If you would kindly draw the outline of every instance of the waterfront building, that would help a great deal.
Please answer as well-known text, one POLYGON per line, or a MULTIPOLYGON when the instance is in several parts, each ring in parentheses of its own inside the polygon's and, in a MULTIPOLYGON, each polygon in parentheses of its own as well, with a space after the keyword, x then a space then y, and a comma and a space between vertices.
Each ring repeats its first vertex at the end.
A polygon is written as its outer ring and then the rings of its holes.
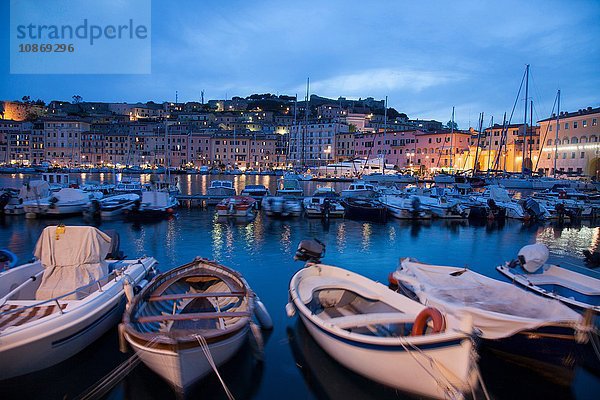
POLYGON ((290 142, 289 159, 303 164, 310 167, 325 165, 333 161, 335 153, 334 147, 335 135, 342 132, 349 132, 349 127, 347 124, 338 122, 323 122, 315 123, 295 125, 290 128, 290 142))
POLYGON ((353 159, 355 156, 355 132, 337 132, 334 138, 334 161, 337 162, 353 159))
POLYGON ((215 166, 230 168, 251 169, 260 170, 281 167, 285 166, 286 159, 284 155, 277 153, 277 135, 252 132, 231 132, 219 131, 212 135, 210 141, 210 147, 211 151, 210 158, 215 166))
POLYGON ((44 128, 44 145, 46 156, 46 160, 53 164, 68 166, 80 164, 81 157, 81 137, 83 132, 88 132, 90 128, 90 124, 82 120, 61 119, 43 120, 44 128))
POLYGON ((600 179, 600 107, 596 108, 589 107, 573 112, 561 112, 558 117, 558 138, 557 140, 557 119, 555 115, 549 118, 539 121, 542 138, 544 144, 539 167, 547 174, 551 175, 555 173, 554 168, 555 156, 557 173, 585 174, 600 179))
POLYGON ((11 139, 20 133, 22 128, 22 122, 10 119, 5 120, 0 120, 0 164, 8 164, 12 163, 14 164, 17 160, 11 159, 11 154, 10 145, 11 139))

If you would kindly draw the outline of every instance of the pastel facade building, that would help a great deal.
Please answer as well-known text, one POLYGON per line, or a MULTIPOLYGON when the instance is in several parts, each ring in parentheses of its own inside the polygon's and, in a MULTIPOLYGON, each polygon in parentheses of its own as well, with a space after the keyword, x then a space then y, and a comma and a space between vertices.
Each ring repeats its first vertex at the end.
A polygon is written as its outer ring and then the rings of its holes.
POLYGON ((561 112, 558 121, 558 132, 556 116, 539 121, 541 134, 543 142, 539 167, 547 174, 553 175, 555 160, 557 173, 566 173, 583 174, 600 179, 600 108, 589 107, 575 112, 561 112))
POLYGON ((335 151, 334 147, 336 134, 350 131, 348 125, 337 122, 326 122, 322 123, 313 123, 297 125, 290 128, 289 152, 288 159, 292 162, 312 167, 321 165, 325 165, 333 161, 335 155, 335 151))
POLYGON ((66 120, 50 120, 44 121, 44 146, 47 161, 54 164, 65 165, 79 165, 81 158, 81 141, 82 133, 90 131, 90 123, 79 120, 66 120))

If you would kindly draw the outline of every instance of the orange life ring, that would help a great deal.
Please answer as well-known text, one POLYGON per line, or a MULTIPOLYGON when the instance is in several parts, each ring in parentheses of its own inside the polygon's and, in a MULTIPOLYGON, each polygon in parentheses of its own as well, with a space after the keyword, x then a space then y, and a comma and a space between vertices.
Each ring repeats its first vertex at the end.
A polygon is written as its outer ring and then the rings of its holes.
POLYGON ((399 284, 398 280, 394 277, 394 271, 393 271, 388 274, 388 281, 389 285, 394 286, 398 286, 399 284))
POLYGON ((428 321, 431 319, 433 324, 433 333, 439 333, 444 331, 446 327, 445 319, 441 312, 437 309, 432 307, 427 307, 418 314, 416 318, 411 332, 411 336, 419 336, 424 335, 426 330, 428 321))

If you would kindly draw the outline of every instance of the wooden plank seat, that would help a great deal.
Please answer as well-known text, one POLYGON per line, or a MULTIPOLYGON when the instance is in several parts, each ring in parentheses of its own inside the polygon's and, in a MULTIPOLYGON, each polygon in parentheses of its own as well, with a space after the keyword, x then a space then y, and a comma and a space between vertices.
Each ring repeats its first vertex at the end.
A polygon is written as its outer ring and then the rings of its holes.
POLYGON ((360 314, 332 318, 325 321, 342 329, 346 329, 374 325, 388 324, 407 323, 414 323, 415 319, 415 316, 408 315, 404 313, 394 312, 390 313, 382 313, 360 314))
POLYGON ((191 293, 173 294, 169 295, 155 296, 150 296, 148 299, 149 302, 154 302, 174 300, 184 299, 203 298, 231 297, 242 297, 246 296, 246 292, 236 291, 234 292, 213 292, 191 293))
POLYGON ((241 312, 216 312, 194 313, 156 315, 154 316, 142 316, 136 319, 138 323, 149 323, 167 321, 176 321, 195 320, 210 319, 225 318, 248 317, 251 315, 248 311, 243 311, 241 312))
POLYGON ((224 282, 227 285, 228 289, 234 292, 240 291, 241 288, 239 284, 230 277, 220 273, 216 272, 203 273, 193 272, 189 273, 175 276, 167 280, 159 285, 153 292, 153 296, 158 296, 162 294, 168 288, 176 282, 181 280, 188 282, 200 281, 205 279, 210 278, 224 282))

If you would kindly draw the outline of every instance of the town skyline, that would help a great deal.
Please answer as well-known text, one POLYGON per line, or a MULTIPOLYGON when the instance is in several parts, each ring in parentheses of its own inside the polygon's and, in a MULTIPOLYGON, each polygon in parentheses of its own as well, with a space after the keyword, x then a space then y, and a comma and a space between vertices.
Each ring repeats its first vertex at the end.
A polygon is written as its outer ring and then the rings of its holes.
MULTIPOLYGON (((416 118, 430 118, 445 122, 450 120, 454 105, 456 122, 462 127, 474 126, 481 111, 497 120, 512 109, 526 63, 531 65, 532 88, 529 97, 534 100, 534 120, 550 116, 556 90, 562 89, 562 109, 571 110, 584 106, 599 107, 600 75, 597 68, 600 52, 595 44, 600 31, 595 19, 600 13, 600 4, 593 1, 563 2, 537 2, 504 4, 460 2, 456 4, 437 3, 429 6, 385 2, 376 7, 353 4, 331 3, 326 8, 313 3, 298 5, 232 3, 223 4, 183 2, 179 8, 155 1, 152 5, 152 73, 137 75, 82 75, 10 74, 7 59, 0 64, 0 98, 15 100, 27 94, 33 98, 69 100, 74 93, 87 100, 111 102, 175 101, 176 90, 180 102, 199 101, 202 90, 207 98, 227 98, 265 92, 304 96, 307 76, 312 80, 310 92, 329 97, 357 98, 364 96, 389 99, 389 106, 416 118), (295 25, 290 21, 303 21, 301 29, 295 25)), ((2 30, 9 26, 7 1, 1 6, 4 22, 2 30)), ((8 50, 8 34, 0 38, 0 51, 8 50)))

